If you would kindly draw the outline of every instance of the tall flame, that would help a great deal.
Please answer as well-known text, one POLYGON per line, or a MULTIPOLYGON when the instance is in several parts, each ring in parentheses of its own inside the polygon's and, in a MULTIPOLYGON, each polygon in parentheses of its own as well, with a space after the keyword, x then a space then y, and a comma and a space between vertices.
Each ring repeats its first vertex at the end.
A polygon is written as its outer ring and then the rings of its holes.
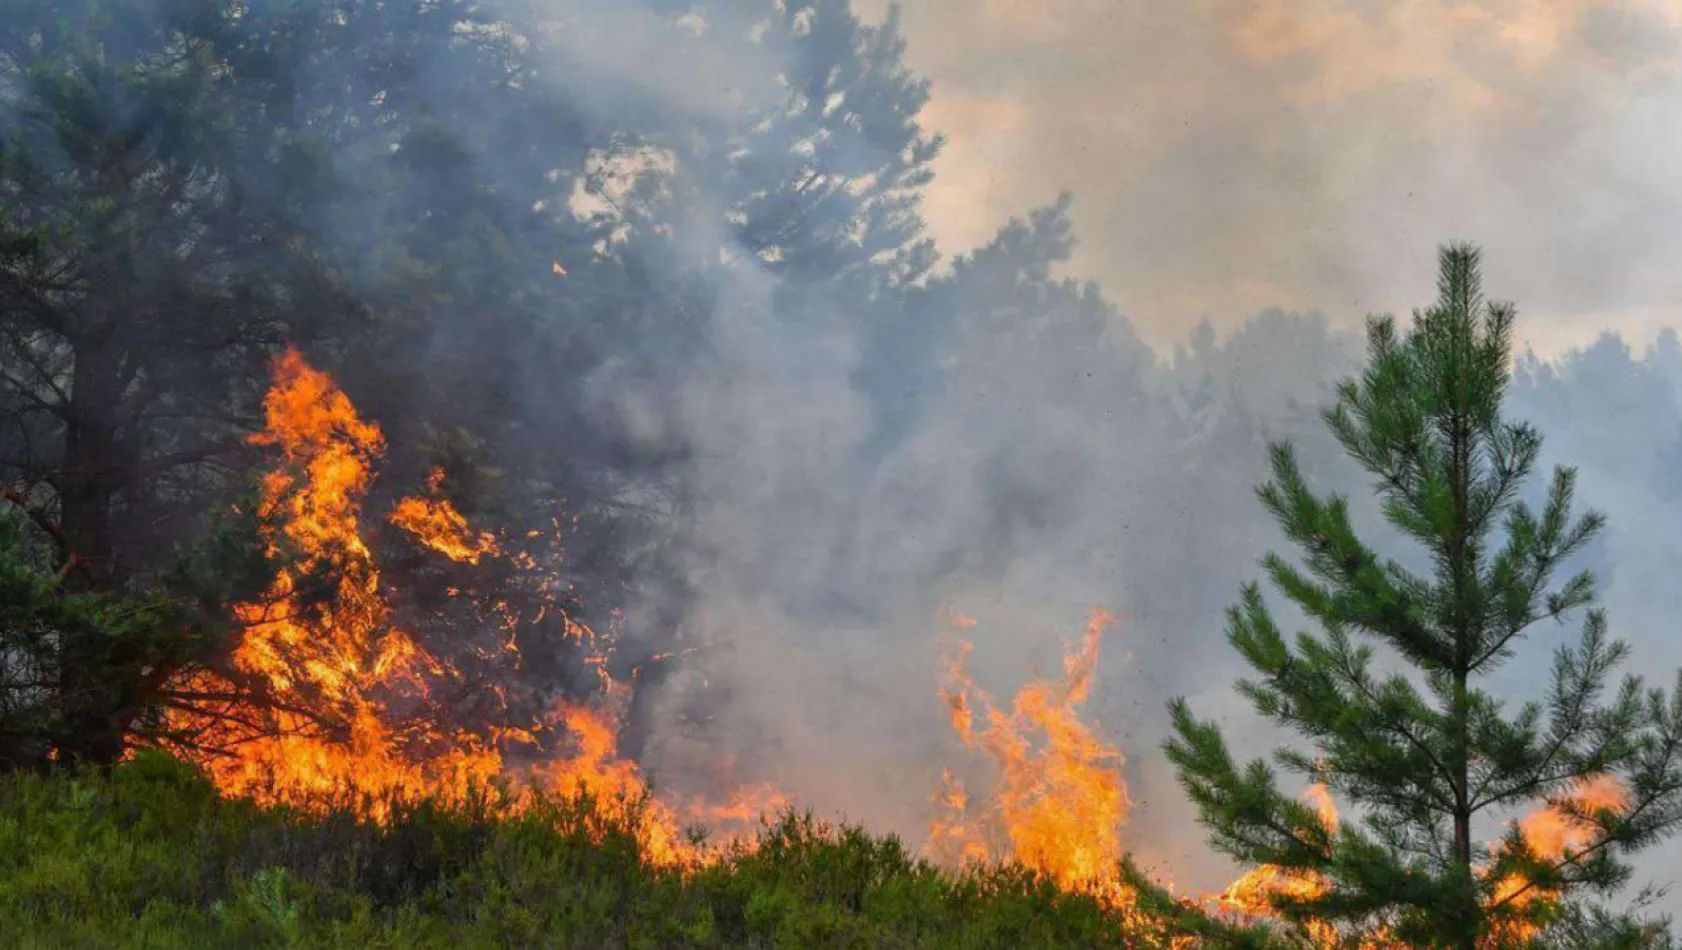
MULTIPOLYGON (((244 629, 226 670, 197 672, 175 692, 190 699, 170 715, 177 734, 197 736, 183 747, 226 793, 297 802, 340 791, 457 798, 498 778, 511 781, 529 802, 531 793, 588 794, 604 814, 629 822, 650 864, 691 866, 709 862, 721 852, 696 846, 680 829, 700 822, 739 827, 787 803, 770 787, 742 789, 724 806, 696 800, 677 805, 651 797, 638 765, 617 755, 615 719, 604 705, 562 704, 545 723, 488 727, 484 734, 446 725, 428 712, 431 689, 461 675, 393 622, 376 561, 361 534, 362 504, 385 443, 378 425, 362 420, 331 378, 290 349, 278 358, 265 404, 265 429, 250 440, 276 452, 279 464, 262 479, 260 510, 267 550, 282 566, 264 597, 233 608, 244 629), (546 729, 572 736, 577 752, 516 771, 505 762, 500 748, 511 742, 534 744, 546 729), (235 678, 266 693, 258 702, 241 701, 235 678)), ((989 794, 977 803, 950 769, 943 776, 926 847, 933 856, 954 864, 1016 860, 1067 889, 1092 894, 1118 910, 1132 903, 1120 876, 1121 828, 1130 807, 1119 748, 1101 739, 1078 715, 1091 690, 1109 612, 1095 609, 1059 680, 1036 679, 1020 688, 1006 712, 975 685, 966 668, 971 642, 954 638, 939 692, 959 741, 985 755, 995 773, 989 794)), ((505 555, 496 536, 474 530, 443 494, 444 473, 433 470, 424 496, 400 499, 387 518, 423 546, 467 565, 505 555)), ((1315 896, 1328 885, 1318 876, 1260 866, 1239 878, 1212 901, 1223 912, 1252 917, 1270 916, 1273 895, 1315 896)), ((1539 856, 1557 859, 1588 840, 1589 830, 1559 807, 1544 807, 1519 823, 1525 842, 1539 856)), ((1586 810, 1627 807, 1627 792, 1605 776, 1575 788, 1569 797, 1586 810)), ((1494 902, 1526 903, 1554 897, 1528 881, 1510 877, 1495 887, 1494 902)), ((1334 831, 1339 815, 1324 786, 1305 793, 1334 831)), ((1324 947, 1338 943, 1336 928, 1316 924, 1309 937, 1324 947)), ((567 634, 594 645, 595 633, 568 619, 567 634)), ((610 701, 624 697, 595 656, 610 701)), ((537 569, 529 554, 508 555, 517 569, 537 569)), ((1389 946, 1381 933, 1361 943, 1370 949, 1389 946)), ((966 630, 975 622, 959 615, 953 622, 966 630)))
MULTIPOLYGON (((330 378, 308 366, 295 350, 276 360, 274 385, 265 399, 266 428, 250 440, 278 451, 279 464, 262 479, 260 510, 268 552, 283 564, 264 598, 233 608, 244 632, 231 657, 238 676, 266 690, 270 701, 260 706, 224 710, 199 733, 205 744, 227 754, 205 754, 199 761, 226 792, 269 798, 355 790, 372 793, 460 792, 499 773, 500 757, 477 737, 441 734, 434 723, 398 711, 425 706, 429 684, 446 670, 408 634, 392 625, 375 562, 359 531, 361 500, 385 443, 378 427, 361 419, 330 378)), ((202 672, 194 685, 203 692, 230 692, 218 674, 202 672)))
MULTIPOLYGON (((935 801, 941 812, 931 823, 928 843, 935 856, 957 862, 1015 860, 1066 887, 1120 898, 1119 863, 1122 857, 1121 826, 1129 807, 1120 750, 1099 738, 1079 717, 1078 708, 1086 701, 1096 668, 1101 634, 1112 618, 1109 612, 1094 610, 1079 648, 1065 656, 1062 680, 1035 680, 1019 689, 1008 713, 996 707, 969 677, 965 664, 972 644, 960 639, 951 650, 941 696, 947 705, 952 727, 964 745, 984 752, 998 773, 990 796, 981 808, 972 808, 962 783, 948 771, 935 801), (978 733, 975 728, 976 708, 981 710, 988 725, 978 733)), ((959 627, 973 626, 973 621, 958 616, 959 627)))
MULTIPOLYGON (((1132 913, 1132 895, 1118 874, 1123 845, 1120 834, 1129 806, 1119 751, 1096 736, 1077 716, 1090 691, 1099 653, 1100 635, 1112 616, 1101 610, 1092 613, 1079 647, 1066 655, 1061 680, 1036 679, 1019 689, 1007 714, 974 685, 966 669, 972 643, 958 636, 950 643, 940 694, 954 732, 965 746, 983 751, 997 772, 989 795, 977 803, 950 769, 943 772, 928 830, 927 853, 951 865, 1015 860, 1071 890, 1092 894, 1145 928, 1155 924, 1132 913)), ((1313 899, 1326 893, 1330 882, 1316 873, 1260 865, 1243 874, 1217 895, 1199 901, 1223 916, 1250 920, 1273 919, 1275 898, 1313 899)), ((1537 856, 1556 861, 1591 840, 1592 831, 1564 808, 1549 805, 1536 810, 1519 823, 1526 843, 1537 856)), ((1304 930, 1310 944, 1321 947, 1356 947, 1362 950, 1404 950, 1384 928, 1357 935, 1344 934, 1334 923, 1310 921, 1304 930)), ((1586 812, 1627 807, 1627 793, 1614 777, 1603 776, 1574 787, 1564 799, 1586 812)), ((1494 886, 1491 905, 1550 900, 1556 896, 1515 875, 1494 886)), ((1326 785, 1309 785, 1302 796, 1332 833, 1337 831, 1341 817, 1326 785)), ((1514 945, 1536 934, 1533 924, 1509 921, 1482 942, 1488 950, 1514 945)), ((975 626, 975 620, 955 614, 951 622, 961 630, 975 626)), ((1186 942, 1162 933, 1174 946, 1186 942)))
MULTIPOLYGON (((508 779, 527 791, 588 792, 609 816, 632 820, 646 859, 659 865, 709 860, 680 833, 681 822, 741 822, 749 803, 745 797, 717 810, 696 802, 679 810, 651 800, 638 810, 631 807, 649 795, 637 765, 616 757, 614 721, 605 711, 577 704, 559 707, 552 721, 531 726, 492 726, 485 735, 445 725, 426 711, 431 688, 460 674, 394 624, 374 557, 361 535, 362 502, 385 444, 379 427, 363 420, 332 380, 290 349, 276 360, 273 385, 265 400, 266 427, 250 441, 276 450, 279 464, 262 479, 260 509, 266 547, 282 566, 264 598, 233 608, 244 629, 232 655, 233 673, 198 672, 181 691, 192 696, 237 696, 232 677, 255 683, 266 694, 258 701, 175 712, 173 726, 197 739, 186 748, 224 792, 270 801, 317 802, 323 794, 364 793, 378 810, 383 796, 456 798, 495 779, 508 779), (576 755, 517 772, 506 766, 498 743, 535 741, 537 731, 563 731, 577 740, 576 755)), ((423 545, 449 558, 471 564, 502 551, 493 535, 475 532, 442 494, 442 472, 432 472, 426 496, 401 499, 389 518, 423 545)), ((567 632, 593 644, 593 633, 568 620, 567 632)), ((770 808, 780 800, 763 795, 753 801, 770 808)), ((528 557, 515 566, 535 567, 528 557)))

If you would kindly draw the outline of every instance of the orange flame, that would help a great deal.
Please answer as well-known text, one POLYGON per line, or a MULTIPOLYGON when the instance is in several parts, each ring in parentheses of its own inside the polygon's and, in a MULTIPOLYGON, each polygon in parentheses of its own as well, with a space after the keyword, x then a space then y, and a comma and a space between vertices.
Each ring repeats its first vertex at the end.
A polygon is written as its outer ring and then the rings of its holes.
MULTIPOLYGON (((1245 917, 1273 916, 1272 901, 1275 897, 1309 899, 1321 896, 1328 889, 1324 878, 1315 873, 1294 871, 1270 865, 1262 865, 1244 873, 1214 899, 1219 910, 1245 917)), ((1301 798, 1314 806, 1321 820, 1334 833, 1339 826, 1339 816, 1335 803, 1324 785, 1316 783, 1307 787, 1301 798)), ((1339 934, 1334 926, 1316 922, 1308 925, 1308 935, 1316 945, 1330 947, 1337 945, 1339 934)))
MULTIPOLYGON (((1273 916, 1272 897, 1312 898, 1324 894, 1328 886, 1324 878, 1312 872, 1295 872, 1264 864, 1247 872, 1226 888, 1214 901, 1220 910, 1253 919, 1273 916)), ((1518 823, 1526 844, 1538 857, 1556 861, 1591 842, 1594 830, 1555 805, 1541 806, 1518 823)), ((1614 776, 1604 775, 1580 783, 1563 797, 1589 813, 1603 809, 1620 810, 1628 807, 1628 792, 1614 776)), ((1497 883, 1488 901, 1492 908, 1507 904, 1525 905, 1559 896, 1515 874, 1510 874, 1497 883)), ((1516 945, 1536 936, 1539 928, 1525 921, 1504 921, 1481 942, 1489 950, 1516 945)), ((1305 791, 1304 797, 1315 804, 1323 821, 1335 832, 1339 814, 1324 785, 1315 784, 1305 791)), ((1308 935, 1315 945, 1329 948, 1346 944, 1335 926, 1317 922, 1308 924, 1308 935)), ((1392 940, 1382 928, 1360 938, 1357 945, 1365 950, 1402 950, 1403 945, 1392 940)))
MULTIPOLYGON (((974 685, 966 670, 972 643, 958 638, 948 647, 944 680, 939 691, 953 731, 965 746, 983 750, 998 773, 990 796, 977 807, 960 779, 946 769, 932 801, 936 814, 929 824, 926 852, 951 865, 1017 860, 1067 889, 1089 893, 1132 917, 1132 895, 1117 873, 1122 851, 1120 830, 1129 806, 1118 749, 1098 739, 1076 714, 1090 691, 1099 653, 1100 634, 1112 617, 1104 611, 1093 611, 1080 647, 1065 657, 1063 679, 1053 682, 1038 679, 1020 688, 1007 715, 974 685)), ((1252 920, 1275 918, 1274 898, 1312 898, 1325 894, 1330 883, 1319 874, 1263 865, 1246 872, 1215 897, 1203 900, 1223 915, 1252 920)), ((1546 806, 1519 823, 1527 843, 1539 856, 1557 860, 1588 842, 1593 831, 1558 807, 1546 806)), ((1403 950, 1384 927, 1350 937, 1332 923, 1310 921, 1305 928, 1309 943, 1324 948, 1352 946, 1367 950, 1403 950)), ((1602 777, 1579 785, 1566 798, 1587 811, 1627 808, 1627 793, 1614 778, 1602 777)), ((1498 885, 1490 902, 1546 900, 1556 897, 1515 878, 1498 885)), ((1313 784, 1302 795, 1335 834, 1341 817, 1325 785, 1313 784)), ((1482 942, 1490 950, 1535 934, 1531 925, 1509 924, 1482 942)), ((973 619, 954 613, 949 621, 961 630, 975 626, 973 619)), ((1134 917, 1136 927, 1153 923, 1134 917)), ((1164 934, 1174 946, 1184 941, 1164 934)))
MULTIPOLYGON (((694 800, 678 807, 651 797, 638 765, 617 755, 615 718, 603 708, 563 705, 548 723, 490 726, 484 736, 446 726, 425 714, 432 687, 461 675, 393 624, 375 559, 360 534, 361 504, 385 444, 379 427, 363 420, 332 380, 290 349, 275 362, 275 382, 265 401, 266 427, 250 441, 276 449, 281 463, 263 478, 260 506, 268 551, 284 564, 263 599, 234 607, 244 628, 228 673, 199 672, 176 690, 192 700, 170 715, 178 733, 198 733, 197 743, 184 748, 227 794, 308 803, 316 794, 348 791, 459 798, 475 787, 506 778, 527 792, 588 793, 607 816, 630 822, 648 862, 691 867, 712 861, 721 853, 695 844, 679 830, 693 823, 740 825, 788 804, 769 786, 742 789, 723 806, 694 800), (507 742, 536 743, 538 732, 564 729, 576 741, 577 753, 519 771, 511 770, 498 749, 507 742), (269 693, 262 704, 239 705, 231 678, 253 680, 269 693)), ((1007 714, 974 685, 967 672, 968 640, 953 644, 940 694, 960 742, 985 754, 996 774, 991 794, 977 805, 951 771, 944 772, 927 850, 955 864, 1016 860, 1061 885, 1125 909, 1131 897, 1120 880, 1121 826, 1130 808, 1119 749, 1098 737, 1077 715, 1090 693, 1108 612, 1093 611, 1079 648, 1066 655, 1060 681, 1033 680, 1018 691, 1007 714)), ((433 471, 426 496, 402 499, 388 517, 436 553, 470 564, 504 553, 494 535, 474 531, 442 494, 442 472, 433 471)), ((1222 909, 1249 916, 1271 915, 1270 894, 1322 894, 1324 880, 1264 866, 1241 876, 1216 899, 1222 909)), ((1582 844, 1588 831, 1557 808, 1545 808, 1520 822, 1525 839, 1536 853, 1557 858, 1582 844)), ((1590 808, 1624 808, 1628 797, 1615 780, 1605 777, 1577 788, 1572 797, 1590 808)), ((1517 880, 1501 882, 1495 900, 1538 901, 1553 896, 1517 880)), ((1323 787, 1307 792, 1334 830, 1338 814, 1323 787)), ((597 668, 611 702, 624 696, 597 655, 597 668)), ((567 635, 594 645, 595 633, 568 620, 567 635)), ((1330 946, 1337 935, 1329 926, 1311 931, 1316 942, 1330 946)), ((516 553, 509 561, 521 569, 538 569, 531 557, 516 553)), ((971 628, 976 621, 955 615, 955 626, 971 628)))
MULTIPOLYGON (((265 401, 266 428, 251 441, 278 449, 281 464, 263 478, 261 505, 268 551, 284 564, 262 601, 234 607, 245 628, 231 658, 236 672, 267 689, 261 704, 190 707, 172 714, 172 727, 198 737, 184 752, 198 761, 222 791, 266 801, 316 802, 320 796, 348 791, 371 796, 377 813, 380 796, 459 798, 500 778, 519 782, 523 789, 590 794, 608 818, 630 819, 648 862, 665 865, 711 860, 679 833, 679 817, 696 822, 743 820, 751 803, 774 804, 773 797, 742 798, 719 810, 694 803, 680 813, 654 800, 633 811, 649 792, 635 764, 616 757, 613 721, 606 713, 584 706, 562 706, 552 722, 523 726, 491 726, 486 736, 447 727, 424 713, 432 686, 460 675, 393 624, 373 556, 360 535, 361 502, 385 443, 377 425, 363 421, 329 376, 308 366, 298 352, 289 349, 276 361, 274 384, 265 401), (537 730, 564 729, 577 740, 577 754, 515 774, 506 767, 498 743, 535 741, 537 730)), ((428 498, 406 498, 392 512, 392 521, 444 556, 469 563, 501 553, 493 535, 474 532, 441 494, 442 472, 432 472, 428 498)), ((237 696, 227 677, 203 671, 182 686, 183 695, 237 696)), ((594 643, 593 632, 568 620, 567 634, 594 643)), ((619 691, 601 670, 612 699, 619 691)))
MULTIPOLYGON (((1093 610, 1080 648, 1065 657, 1063 678, 1055 683, 1037 679, 1020 688, 1007 715, 972 683, 965 669, 970 642, 960 640, 950 653, 948 670, 940 694, 947 705, 953 729, 964 744, 986 753, 998 775, 986 807, 972 813, 963 785, 948 772, 935 802, 945 814, 931 821, 928 844, 937 857, 959 862, 1015 860, 1066 887, 1121 898, 1118 871, 1122 852, 1120 828, 1129 807, 1118 748, 1101 740, 1080 720, 1076 709, 1086 700, 1096 668, 1101 634, 1112 615, 1093 610), (978 734, 974 730, 975 706, 984 710, 987 727, 978 734)), ((959 626, 972 626, 974 621, 959 617, 959 626)))
MULTIPOLYGON (((1543 859, 1557 861, 1593 842, 1594 829, 1561 807, 1550 804, 1536 809, 1519 822, 1520 833, 1529 849, 1543 859)), ((1629 808, 1628 789, 1613 775, 1601 775, 1576 783, 1561 799, 1561 805, 1569 804, 1589 814, 1604 810, 1619 812, 1629 808)), ((1522 907, 1556 899, 1558 894, 1517 874, 1508 874, 1497 883, 1491 898, 1492 904, 1522 907)), ((1516 922, 1507 926, 1500 935, 1510 940, 1534 937, 1537 929, 1528 923, 1516 922)))
POLYGON ((463 517, 441 493, 446 473, 437 467, 428 474, 428 497, 408 497, 400 500, 388 518, 393 524, 408 532, 424 545, 458 562, 477 564, 483 557, 500 553, 495 537, 488 533, 474 534, 463 517))
MULTIPOLYGON (((326 793, 350 788, 370 792, 420 793, 441 788, 459 792, 498 773, 500 762, 494 751, 470 736, 445 736, 425 720, 407 721, 394 708, 424 705, 429 682, 444 672, 439 662, 404 632, 392 626, 374 561, 358 530, 361 498, 385 443, 378 427, 363 421, 329 377, 309 367, 297 352, 289 350, 276 361, 274 386, 265 400, 266 428, 250 441, 278 449, 282 463, 263 478, 261 508, 269 554, 286 559, 264 599, 233 608, 245 629, 231 659, 237 673, 266 688, 274 702, 264 708, 226 710, 230 715, 209 717, 200 738, 235 754, 201 756, 201 763, 219 786, 230 793, 272 797, 281 787, 293 794, 326 793)), ((230 692, 215 673, 195 676, 194 688, 212 694, 230 692)), ((191 727, 193 716, 181 715, 175 724, 191 727)))
MULTIPOLYGON (((1521 830, 1529 847, 1541 856, 1562 858, 1568 851, 1582 848, 1589 842, 1592 830, 1557 807, 1547 806, 1529 815, 1520 822, 1521 830)), ((1627 808, 1629 803, 1627 790, 1613 775, 1602 775, 1579 784, 1567 794, 1566 799, 1589 813, 1602 810, 1620 811, 1627 808)))

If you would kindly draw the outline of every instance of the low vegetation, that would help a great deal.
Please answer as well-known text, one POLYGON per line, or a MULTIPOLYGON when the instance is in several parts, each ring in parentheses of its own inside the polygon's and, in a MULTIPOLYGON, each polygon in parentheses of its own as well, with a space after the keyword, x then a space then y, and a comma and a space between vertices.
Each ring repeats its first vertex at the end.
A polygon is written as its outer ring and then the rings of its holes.
POLYGON ((691 873, 647 867, 639 858, 635 841, 584 798, 549 801, 512 815, 491 794, 461 807, 411 802, 381 825, 359 819, 349 802, 319 814, 265 808, 221 796, 190 765, 150 752, 108 771, 7 775, 0 779, 0 932, 16 950, 79 948, 256 948, 759 947, 1149 947, 1158 945, 1088 897, 1068 894, 1016 867, 954 875, 917 859, 898 841, 789 814, 765 826, 757 849, 736 849, 713 866, 691 873))

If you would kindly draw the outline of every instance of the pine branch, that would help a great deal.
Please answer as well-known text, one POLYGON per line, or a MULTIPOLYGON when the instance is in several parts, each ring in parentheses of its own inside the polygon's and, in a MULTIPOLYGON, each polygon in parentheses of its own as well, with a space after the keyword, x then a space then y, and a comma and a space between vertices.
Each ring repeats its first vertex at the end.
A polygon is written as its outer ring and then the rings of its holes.
POLYGON ((1608 886, 1628 871, 1619 858, 1682 825, 1682 675, 1673 696, 1643 692, 1632 676, 1608 702, 1601 695, 1629 648, 1606 638, 1604 614, 1591 608, 1578 646, 1557 651, 1549 695, 1512 713, 1476 686, 1534 624, 1594 603, 1593 577, 1584 571, 1549 592, 1554 570, 1585 546, 1605 522, 1597 511, 1573 520, 1574 471, 1557 469, 1541 512, 1533 513, 1517 498, 1539 455, 1540 436, 1528 426, 1502 422, 1514 309, 1483 300, 1475 250, 1459 245, 1442 249, 1438 299, 1403 338, 1388 317, 1368 321, 1368 367, 1342 384, 1324 420, 1347 453, 1377 478, 1375 493, 1388 522, 1423 548, 1432 572, 1422 578, 1379 556, 1355 535, 1346 498, 1311 493, 1288 445, 1270 445, 1271 478, 1256 495, 1301 555, 1300 565, 1271 554, 1262 562, 1269 581, 1324 631, 1286 642, 1252 583, 1228 613, 1228 639, 1258 675, 1238 684, 1258 713, 1308 739, 1315 753, 1282 748, 1273 756, 1282 767, 1313 777, 1365 807, 1364 833, 1344 826, 1331 847, 1315 850, 1314 820, 1278 794, 1265 763, 1254 761, 1240 773, 1215 726, 1194 720, 1182 700, 1173 705, 1176 738, 1165 746, 1217 847, 1242 859, 1319 872, 1331 883, 1319 897, 1281 902, 1290 917, 1348 921, 1365 914, 1393 922, 1395 940, 1472 950, 1489 926, 1540 914, 1536 892, 1570 902, 1573 892, 1608 886), (1474 817, 1486 810, 1541 798, 1567 818, 1599 830, 1586 846, 1543 857, 1532 854, 1516 824, 1493 868, 1478 869, 1487 847, 1474 839, 1474 817), (1571 783, 1610 773, 1627 775, 1633 803, 1626 813, 1586 815, 1565 790, 1571 783), (1393 647, 1429 687, 1429 698, 1405 675, 1374 678, 1371 648, 1351 643, 1355 633, 1393 647), (1491 888, 1509 873, 1525 876, 1524 890, 1491 888), (1498 522, 1506 528, 1499 548, 1491 536, 1498 522))
POLYGON ((90 565, 78 554, 60 527, 27 499, 24 495, 11 485, 0 485, 0 497, 11 502, 20 509, 59 546, 67 558, 57 570, 58 579, 63 579, 72 569, 81 572, 91 583, 94 579, 90 565))

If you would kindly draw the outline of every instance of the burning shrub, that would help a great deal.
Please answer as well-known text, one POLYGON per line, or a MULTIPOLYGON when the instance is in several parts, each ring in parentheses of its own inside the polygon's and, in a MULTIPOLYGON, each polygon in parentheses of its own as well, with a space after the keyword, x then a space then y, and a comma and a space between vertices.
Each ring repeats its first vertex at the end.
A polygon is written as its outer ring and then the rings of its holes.
POLYGON ((1155 947, 1169 944, 1136 929, 1095 899, 1067 892, 1021 866, 978 868, 956 875, 910 856, 898 841, 792 814, 762 829, 757 847, 737 849, 720 862, 689 874, 649 864, 628 813, 588 796, 550 796, 516 809, 490 795, 474 801, 395 799, 380 821, 345 803, 323 809, 265 808, 219 796, 197 770, 161 754, 147 752, 109 772, 0 776, 0 930, 12 946, 332 947, 623 946, 678 947, 1155 947))

